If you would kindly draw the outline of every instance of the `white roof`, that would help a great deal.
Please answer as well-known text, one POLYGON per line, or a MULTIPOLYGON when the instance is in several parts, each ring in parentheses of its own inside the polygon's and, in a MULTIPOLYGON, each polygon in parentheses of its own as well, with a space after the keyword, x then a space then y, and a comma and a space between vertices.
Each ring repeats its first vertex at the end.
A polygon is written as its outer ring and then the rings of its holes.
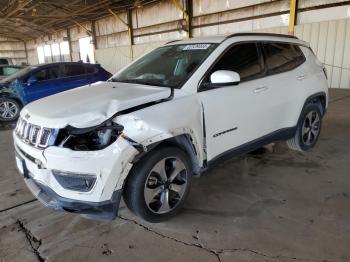
POLYGON ((181 40, 173 41, 172 41, 167 44, 172 45, 182 44, 195 43, 220 43, 226 40, 226 39, 239 38, 243 40, 242 38, 244 38, 244 40, 261 41, 267 40, 270 41, 278 41, 289 42, 309 46, 309 44, 297 38, 292 37, 288 35, 266 33, 266 34, 262 33, 242 32, 244 33, 240 33, 228 35, 211 36, 205 37, 189 38, 181 40))

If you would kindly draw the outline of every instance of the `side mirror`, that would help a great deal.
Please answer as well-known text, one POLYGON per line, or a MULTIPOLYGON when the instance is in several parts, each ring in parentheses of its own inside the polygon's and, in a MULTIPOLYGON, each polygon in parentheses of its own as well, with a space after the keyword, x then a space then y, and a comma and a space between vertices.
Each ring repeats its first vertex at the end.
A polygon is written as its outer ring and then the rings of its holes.
POLYGON ((29 77, 27 81, 27 85, 29 86, 33 84, 38 81, 36 77, 32 76, 30 77, 29 77))
POLYGON ((218 70, 211 74, 210 79, 212 84, 218 86, 222 86, 237 85, 240 81, 240 77, 238 73, 233 71, 225 70, 218 70))

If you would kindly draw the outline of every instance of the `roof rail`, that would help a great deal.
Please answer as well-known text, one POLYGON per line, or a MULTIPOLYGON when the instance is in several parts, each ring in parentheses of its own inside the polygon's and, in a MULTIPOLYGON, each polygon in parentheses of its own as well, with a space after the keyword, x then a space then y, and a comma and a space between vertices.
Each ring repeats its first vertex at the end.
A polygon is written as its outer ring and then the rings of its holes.
POLYGON ((242 36, 263 36, 280 37, 284 37, 296 39, 300 39, 299 38, 293 35, 281 34, 273 33, 269 33, 251 32, 243 32, 241 33, 235 33, 227 36, 226 39, 233 37, 242 36))

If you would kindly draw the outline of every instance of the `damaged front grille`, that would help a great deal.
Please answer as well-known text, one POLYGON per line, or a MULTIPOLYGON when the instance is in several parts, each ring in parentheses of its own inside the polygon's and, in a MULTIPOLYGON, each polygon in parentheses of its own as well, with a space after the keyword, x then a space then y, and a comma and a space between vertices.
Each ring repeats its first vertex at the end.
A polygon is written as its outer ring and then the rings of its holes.
POLYGON ((26 143, 34 146, 35 147, 42 148, 46 148, 49 144, 51 138, 54 132, 54 130, 49 128, 43 127, 29 123, 29 122, 21 118, 20 118, 17 123, 16 130, 15 128, 15 133, 20 139, 26 143))

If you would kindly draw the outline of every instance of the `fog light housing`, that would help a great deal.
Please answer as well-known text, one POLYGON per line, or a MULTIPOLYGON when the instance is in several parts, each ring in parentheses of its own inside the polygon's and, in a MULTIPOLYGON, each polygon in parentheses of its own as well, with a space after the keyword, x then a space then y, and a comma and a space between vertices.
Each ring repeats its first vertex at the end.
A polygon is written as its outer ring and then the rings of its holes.
POLYGON ((83 192, 87 192, 91 190, 93 187, 96 181, 96 176, 94 175, 89 175, 76 173, 64 172, 56 170, 52 170, 53 175, 61 186, 66 189, 83 192))

